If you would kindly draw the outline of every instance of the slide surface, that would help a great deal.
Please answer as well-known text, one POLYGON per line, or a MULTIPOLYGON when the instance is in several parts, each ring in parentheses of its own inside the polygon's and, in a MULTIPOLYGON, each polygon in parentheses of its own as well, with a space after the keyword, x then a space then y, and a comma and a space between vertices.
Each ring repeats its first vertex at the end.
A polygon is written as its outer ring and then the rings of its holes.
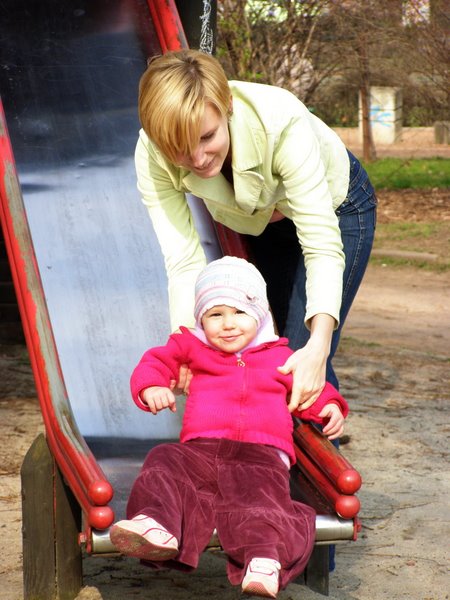
POLYGON ((137 113, 138 80, 145 69, 147 57, 161 52, 146 2, 140 1, 74 0, 11 1, 0 1, 1 14, 2 64, 0 71, 0 89, 33 244, 64 380, 73 413, 81 433, 86 437, 174 438, 178 436, 179 422, 172 414, 162 414, 156 419, 144 418, 131 401, 128 385, 130 372, 146 348, 165 341, 169 331, 165 269, 149 218, 137 191, 133 156, 139 128, 137 113))

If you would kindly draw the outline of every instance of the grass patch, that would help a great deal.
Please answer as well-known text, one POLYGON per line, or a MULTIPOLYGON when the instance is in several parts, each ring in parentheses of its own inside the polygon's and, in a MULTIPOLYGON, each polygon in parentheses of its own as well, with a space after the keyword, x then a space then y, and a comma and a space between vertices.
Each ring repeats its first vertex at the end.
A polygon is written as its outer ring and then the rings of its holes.
POLYGON ((432 261, 416 259, 400 258, 387 256, 385 257, 377 255, 378 256, 371 256, 370 263, 374 265, 388 267, 413 267, 417 269, 420 269, 437 273, 445 273, 450 271, 450 261, 432 261))
POLYGON ((340 351, 347 349, 350 349, 355 347, 362 348, 380 348, 383 346, 377 342, 371 342, 366 340, 362 340, 351 336, 346 336, 342 335, 340 339, 339 346, 340 351))
POLYGON ((375 264, 380 264, 392 266, 411 266, 437 272, 445 272, 450 270, 450 234, 448 222, 429 222, 425 223, 409 222, 396 222, 392 223, 378 223, 376 232, 374 246, 377 251, 377 256, 372 255, 371 261, 375 264), (389 254, 392 250, 407 253, 420 253, 417 257, 406 256, 402 257, 396 257, 389 254), (433 260, 420 257, 420 254, 427 255, 435 255, 437 259, 433 260), (384 250, 386 254, 382 255, 384 250))
POLYGON ((408 249, 415 251, 429 251, 428 240, 446 235, 449 237, 448 241, 450 242, 450 234, 448 228, 448 224, 439 222, 426 223, 408 222, 398 222, 394 223, 377 224, 377 242, 414 242, 419 240, 417 247, 408 246, 408 249))
POLYGON ((372 183, 376 189, 405 189, 442 188, 450 188, 450 160, 444 158, 422 159, 383 158, 368 164, 364 163, 364 166, 368 173, 372 183))

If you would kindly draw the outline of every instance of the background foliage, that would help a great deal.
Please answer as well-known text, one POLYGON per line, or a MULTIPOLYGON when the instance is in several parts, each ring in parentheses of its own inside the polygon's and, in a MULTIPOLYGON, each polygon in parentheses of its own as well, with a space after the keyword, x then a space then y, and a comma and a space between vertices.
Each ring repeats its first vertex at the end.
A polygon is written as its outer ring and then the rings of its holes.
POLYGON ((279 85, 290 89, 314 112, 331 126, 356 126, 358 121, 358 96, 372 85, 383 85, 399 87, 403 90, 403 125, 408 126, 430 126, 437 120, 448 120, 449 88, 449 22, 450 4, 446 0, 277 0, 218 0, 218 35, 217 54, 229 77, 279 85))

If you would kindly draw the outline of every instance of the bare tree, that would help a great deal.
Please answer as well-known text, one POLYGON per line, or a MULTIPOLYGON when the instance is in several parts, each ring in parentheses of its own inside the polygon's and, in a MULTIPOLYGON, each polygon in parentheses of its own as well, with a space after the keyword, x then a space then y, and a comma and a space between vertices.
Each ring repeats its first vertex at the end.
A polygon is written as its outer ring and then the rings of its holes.
POLYGON ((328 77, 337 66, 338 61, 323 66, 321 70, 317 70, 316 60, 321 55, 319 46, 326 44, 317 33, 317 27, 320 16, 327 8, 330 0, 308 0, 301 2, 290 0, 271 1, 267 0, 223 0, 218 2, 218 47, 217 52, 229 76, 283 86, 289 89, 305 102, 309 101, 322 80, 328 77))
POLYGON ((404 16, 404 46, 405 50, 402 55, 402 63, 405 72, 409 74, 409 85, 414 87, 415 95, 421 98, 432 114, 448 120, 448 112, 450 89, 450 6, 447 0, 433 0, 429 2, 422 0, 409 0, 407 12, 404 16))
POLYGON ((218 52, 230 77, 241 78, 283 86, 289 89, 307 104, 317 97, 319 88, 339 79, 344 80, 354 88, 355 96, 359 91, 362 102, 362 112, 364 159, 368 161, 376 157, 371 134, 369 102, 369 91, 372 80, 374 57, 380 55, 380 39, 386 28, 386 17, 392 15, 392 9, 386 15, 387 7, 392 7, 392 0, 339 1, 335 0, 305 0, 301 2, 291 0, 265 1, 223 0, 219 5, 219 21, 218 52))
POLYGON ((371 132, 370 107, 370 87, 374 85, 387 85, 411 89, 423 95, 429 94, 428 104, 433 107, 448 106, 449 77, 448 72, 448 0, 431 0, 431 17, 423 20, 423 0, 218 0, 218 55, 230 77, 279 85, 289 89, 308 105, 320 105, 320 98, 326 96, 329 104, 337 101, 332 90, 345 88, 360 96, 363 137, 363 159, 368 162, 377 158, 371 132), (422 17, 410 23, 405 19, 405 5, 410 13, 422 17))

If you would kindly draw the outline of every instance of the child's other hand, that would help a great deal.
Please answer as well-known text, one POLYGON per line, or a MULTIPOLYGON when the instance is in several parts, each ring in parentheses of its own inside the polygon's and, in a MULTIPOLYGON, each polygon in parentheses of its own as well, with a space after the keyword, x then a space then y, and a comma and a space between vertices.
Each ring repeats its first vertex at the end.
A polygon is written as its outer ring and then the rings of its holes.
POLYGON ((147 405, 152 414, 156 415, 158 411, 168 408, 173 412, 176 412, 176 406, 174 393, 168 387, 155 386, 147 388, 141 392, 140 397, 143 402, 147 405))
POLYGON ((341 411, 339 407, 335 404, 327 404, 318 415, 322 418, 328 420, 327 424, 322 428, 323 433, 331 440, 335 439, 341 436, 344 430, 344 422, 345 420, 341 411))

